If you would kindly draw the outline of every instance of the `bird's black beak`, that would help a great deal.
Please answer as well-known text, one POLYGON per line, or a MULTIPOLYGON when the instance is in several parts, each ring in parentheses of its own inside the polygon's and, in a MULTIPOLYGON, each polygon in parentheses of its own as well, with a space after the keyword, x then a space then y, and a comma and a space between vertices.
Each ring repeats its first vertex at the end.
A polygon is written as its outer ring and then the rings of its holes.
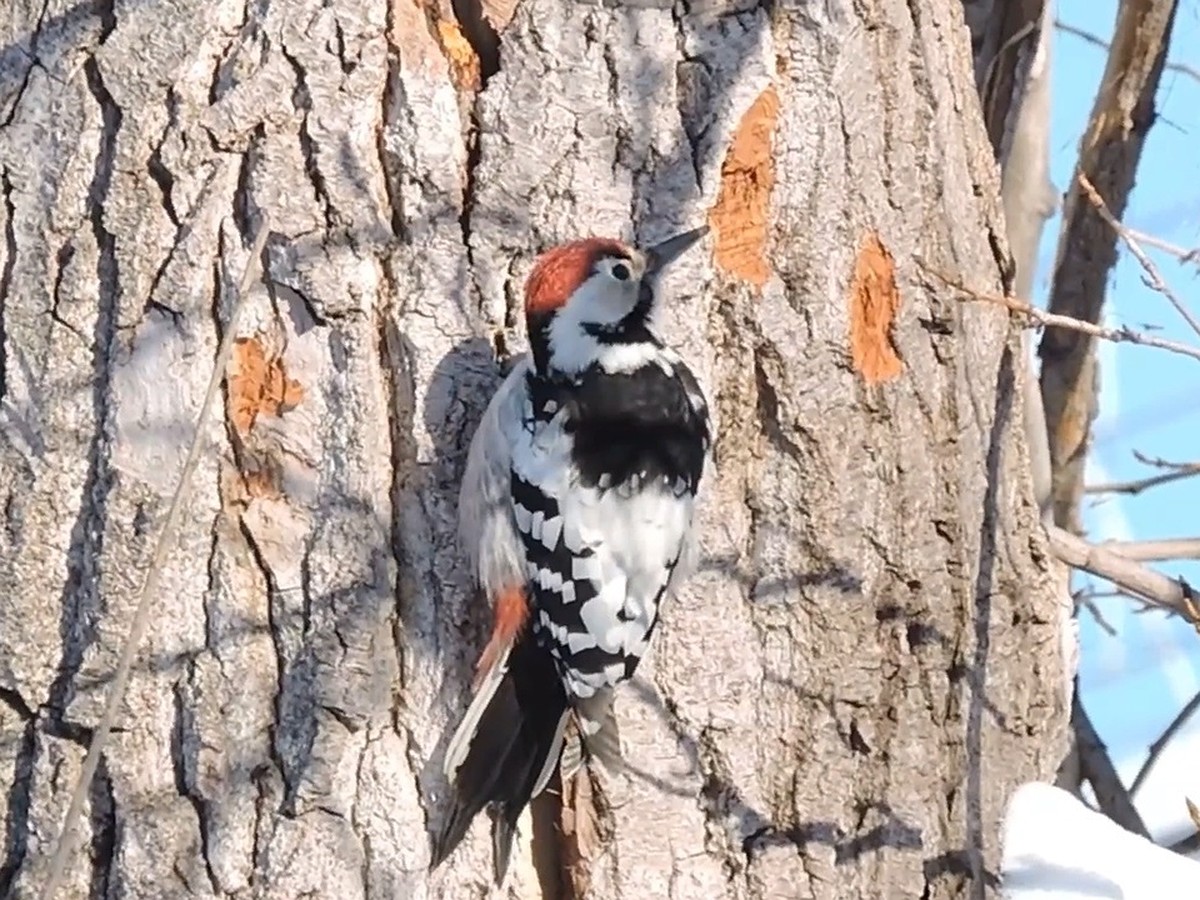
POLYGON ((645 275, 655 275, 675 260, 707 234, 711 228, 706 225, 674 236, 651 247, 644 251, 647 259, 645 275))

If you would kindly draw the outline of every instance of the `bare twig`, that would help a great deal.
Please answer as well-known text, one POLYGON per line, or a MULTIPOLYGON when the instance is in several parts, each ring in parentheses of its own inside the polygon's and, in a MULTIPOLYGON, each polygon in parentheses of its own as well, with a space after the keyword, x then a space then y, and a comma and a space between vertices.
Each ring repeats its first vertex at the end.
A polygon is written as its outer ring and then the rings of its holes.
POLYGON ((1172 539, 1136 541, 1114 541, 1104 542, 1100 546, 1126 558, 1142 562, 1190 559, 1200 559, 1200 538, 1172 539))
POLYGON ((194 435, 141 589, 138 603, 128 635, 123 645, 110 685, 102 717, 96 727, 78 780, 75 786, 51 864, 49 877, 40 895, 43 900, 55 898, 74 849, 76 828, 102 753, 124 695, 133 662, 149 621, 152 604, 156 596, 159 579, 176 531, 180 514, 190 491, 191 480, 205 442, 205 424, 222 383, 232 350, 239 317, 252 283, 269 231, 269 222, 264 214, 245 267, 204 398, 196 422, 194 435))
POLYGON ((1093 726, 1077 692, 1074 697, 1071 719, 1076 737, 1081 775, 1090 783, 1101 811, 1115 822, 1128 830, 1148 838, 1149 833, 1131 798, 1130 792, 1126 790, 1117 773, 1106 748, 1093 726))
MULTIPOLYGON (((1061 31, 1079 38, 1087 43, 1107 51, 1110 47, 1109 43, 1098 36, 1077 26, 1065 22, 1060 19, 1055 21, 1055 27, 1061 31)), ((1169 71, 1174 71, 1200 81, 1200 70, 1185 63, 1173 62, 1166 62, 1163 68, 1169 71)))
POLYGON ((1117 631, 1107 620, 1103 615, 1095 602, 1095 596, 1089 593, 1079 592, 1075 598, 1076 605, 1085 609, 1091 614, 1098 626, 1108 634, 1113 637, 1117 637, 1117 631))
POLYGON ((1174 611, 1193 624, 1197 623, 1196 608, 1197 594, 1184 579, 1173 579, 1138 562, 1107 549, 1104 545, 1094 545, 1058 526, 1047 525, 1046 529, 1051 551, 1056 557, 1071 566, 1105 579, 1157 606, 1174 611))
POLYGON ((1131 796, 1136 795, 1165 748, 1180 729, 1187 722, 1200 706, 1200 692, 1186 704, 1156 740, 1150 745, 1147 758, 1141 766, 1130 787, 1129 792, 1131 796))
POLYGON ((1118 598, 1124 598, 1133 600, 1139 603, 1144 603, 1140 599, 1122 590, 1118 589, 1102 590, 1091 589, 1086 592, 1086 597, 1092 600, 1118 598))
POLYGON ((1068 316, 1049 313, 1019 299, 981 292, 969 287, 945 273, 929 268, 928 271, 950 287, 960 292, 969 299, 998 305, 1025 316, 1042 326, 1073 331, 1114 342, 1127 342, 1168 351, 1200 360, 1200 348, 1135 331, 1127 327, 1113 328, 1098 325, 1068 316))
POLYGON ((1126 227, 1112 215, 1104 200, 1087 176, 1081 173, 1078 178, 1080 186, 1100 216, 1115 231, 1146 273, 1149 285, 1152 289, 1161 294, 1172 304, 1196 334, 1200 336, 1200 321, 1192 313, 1165 281, 1156 265, 1145 253, 1126 227))
POLYGON ((1085 493, 1091 494, 1110 493, 1120 493, 1134 495, 1153 487, 1191 477, 1200 473, 1200 462, 1196 462, 1175 466, 1173 471, 1134 480, 1090 485, 1085 488, 1085 493))
POLYGON ((1196 831, 1171 845, 1168 849, 1181 855, 1190 856, 1200 850, 1200 831, 1196 831))
POLYGON ((1175 470, 1186 469, 1194 465, 1200 465, 1200 463, 1184 462, 1171 461, 1161 457, 1147 455, 1135 449, 1132 453, 1135 459, 1142 463, 1153 467, 1175 469, 1175 470))
POLYGON ((1172 256, 1181 264, 1200 264, 1200 247, 1186 248, 1140 230, 1127 226, 1124 226, 1131 236, 1143 244, 1162 251, 1172 256))

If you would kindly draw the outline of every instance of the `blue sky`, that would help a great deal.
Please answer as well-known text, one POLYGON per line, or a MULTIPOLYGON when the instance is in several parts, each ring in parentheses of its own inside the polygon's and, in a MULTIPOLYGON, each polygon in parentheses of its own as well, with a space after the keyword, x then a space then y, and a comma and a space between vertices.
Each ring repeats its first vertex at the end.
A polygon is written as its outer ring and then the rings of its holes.
MULTIPOLYGON (((1082 699, 1127 783, 1145 758, 1148 746, 1200 687, 1200 638, 1188 624, 1154 613, 1139 614, 1127 598, 1102 598, 1095 602, 1118 635, 1110 637, 1086 611, 1080 615, 1082 699)), ((1134 458, 1133 451, 1177 461, 1200 460, 1200 361, 1134 345, 1101 345, 1101 408, 1089 470, 1089 481, 1127 480, 1155 473, 1134 458)), ((1185 73, 1166 70, 1158 95, 1159 118, 1149 133, 1125 221, 1131 227, 1187 248, 1200 246, 1200 81, 1185 73)), ((1093 540, 1200 537, 1200 481, 1199 477, 1152 489, 1138 496, 1086 497, 1084 522, 1093 540)), ((1106 51, 1062 30, 1055 32, 1051 174, 1060 193, 1070 184, 1078 147, 1106 61, 1106 51)), ((1137 799, 1148 826, 1159 838, 1174 838, 1188 829, 1183 794, 1200 802, 1200 720, 1200 715, 1156 768, 1137 799)), ((1123 252, 1110 279, 1106 305, 1108 324, 1159 327, 1161 335, 1200 346, 1200 340, 1164 298, 1144 285, 1138 261, 1123 252)), ((1109 40, 1116 17, 1117 0, 1058 0, 1058 19, 1109 40)), ((1169 60, 1200 68, 1200 0, 1180 0, 1169 60)), ((1200 316, 1200 265, 1181 266, 1168 255, 1148 250, 1178 295, 1200 316)), ((1055 216, 1044 234, 1033 301, 1045 305, 1060 222, 1055 216)), ((1167 565, 1163 570, 1200 586, 1200 563, 1167 565)))

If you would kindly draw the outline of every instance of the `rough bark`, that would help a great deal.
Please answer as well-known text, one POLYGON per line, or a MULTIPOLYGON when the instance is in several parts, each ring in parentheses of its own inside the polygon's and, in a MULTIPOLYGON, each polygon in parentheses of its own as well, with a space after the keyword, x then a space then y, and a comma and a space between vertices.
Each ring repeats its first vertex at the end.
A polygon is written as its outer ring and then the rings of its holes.
MULTIPOLYGON (((1031 296, 1043 226, 1057 208, 1058 196, 1050 177, 1051 86, 1055 12, 1054 0, 1029 0, 1005 5, 986 0, 963 0, 972 34, 977 82, 986 125, 1002 174, 1001 195, 1005 214, 1006 230, 1013 263, 1011 293, 1027 302, 1031 296)), ((1034 357, 1035 332, 1027 330, 1023 336, 1022 355, 1026 361, 1021 388, 1024 405, 1023 428, 1028 448, 1034 493, 1044 520, 1051 516, 1052 467, 1047 426, 1038 369, 1034 357)), ((1075 681, 1079 649, 1073 599, 1070 592, 1071 568, 1060 562, 1053 567, 1058 586, 1062 647, 1064 704, 1076 710, 1075 681)), ((1072 749, 1059 772, 1059 785, 1078 792, 1080 771, 1073 738, 1072 749)), ((1098 740, 1091 745, 1105 752, 1098 740)))
POLYGON ((545 244, 593 229, 645 240, 709 219, 716 239, 671 276, 665 330, 696 359, 719 416, 716 474, 701 509, 705 565, 665 614, 655 649, 619 706, 633 777, 571 792, 571 837, 556 837, 552 805, 532 844, 542 867, 515 872, 512 896, 571 896, 584 855, 591 897, 980 897, 994 881, 999 813, 1013 785, 1052 774, 1064 737, 1058 619, 1021 434, 1020 343, 1002 311, 961 305, 917 265, 923 261, 998 291, 1004 267, 998 180, 974 91, 961 9, 953 1, 736 5, 720 16, 525 0, 518 5, 366 0, 16 2, 0 46, 0 498, 0 780, 5 786, 0 895, 31 897, 39 885, 117 653, 261 209, 275 226, 213 437, 120 722, 99 770, 65 897, 483 897, 491 866, 482 824, 446 870, 427 875, 427 820, 441 813, 439 755, 487 622, 453 545, 453 504, 467 439, 498 374, 496 356, 522 345, 515 314, 521 279, 545 244))
MULTIPOLYGON (((1052 0, 1028 0, 1005 5, 988 0, 963 0, 971 32, 977 83, 986 126, 1002 172, 1001 191, 1009 249, 1012 255, 1012 294, 1027 301, 1031 296, 1043 226, 1057 208, 1058 196, 1050 178, 1051 83, 1055 4, 1052 0)), ((1038 373, 1033 356, 1034 332, 1024 332, 1022 354, 1026 361, 1021 388, 1024 405, 1023 428, 1028 448, 1034 494, 1044 517, 1049 514, 1052 478, 1047 429, 1038 373)), ((1061 565, 1055 573, 1060 583, 1065 702, 1070 705, 1078 650, 1069 587, 1069 570, 1061 565)))

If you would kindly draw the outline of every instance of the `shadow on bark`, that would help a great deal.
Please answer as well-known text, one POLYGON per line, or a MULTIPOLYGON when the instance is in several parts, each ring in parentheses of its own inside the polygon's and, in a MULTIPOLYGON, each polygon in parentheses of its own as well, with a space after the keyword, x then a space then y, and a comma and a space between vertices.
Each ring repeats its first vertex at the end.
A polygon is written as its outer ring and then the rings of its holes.
POLYGON ((993 411, 986 458, 987 481, 979 539, 979 569, 974 592, 974 629, 975 643, 968 681, 970 692, 966 738, 967 766, 966 806, 968 851, 973 897, 984 898, 989 880, 995 881, 996 875, 987 871, 984 859, 985 836, 983 832, 983 716, 989 705, 986 700, 986 684, 992 622, 992 598, 997 560, 999 531, 998 527, 997 492, 1004 476, 1003 466, 1004 438, 1012 424, 1013 403, 1016 386, 1012 346, 1007 344, 1001 354, 996 380, 996 402, 993 411))
MULTIPOLYGON (((20 97, 34 68, 38 65, 50 72, 61 57, 80 43, 89 25, 100 31, 104 26, 104 17, 100 11, 101 3, 82 2, 62 12, 46 18, 44 8, 34 31, 0 49, 0 109, 11 103, 3 124, 10 124, 19 105, 20 97), (47 46, 47 37, 51 43, 47 46)), ((147 4, 157 0, 144 0, 147 4)))

